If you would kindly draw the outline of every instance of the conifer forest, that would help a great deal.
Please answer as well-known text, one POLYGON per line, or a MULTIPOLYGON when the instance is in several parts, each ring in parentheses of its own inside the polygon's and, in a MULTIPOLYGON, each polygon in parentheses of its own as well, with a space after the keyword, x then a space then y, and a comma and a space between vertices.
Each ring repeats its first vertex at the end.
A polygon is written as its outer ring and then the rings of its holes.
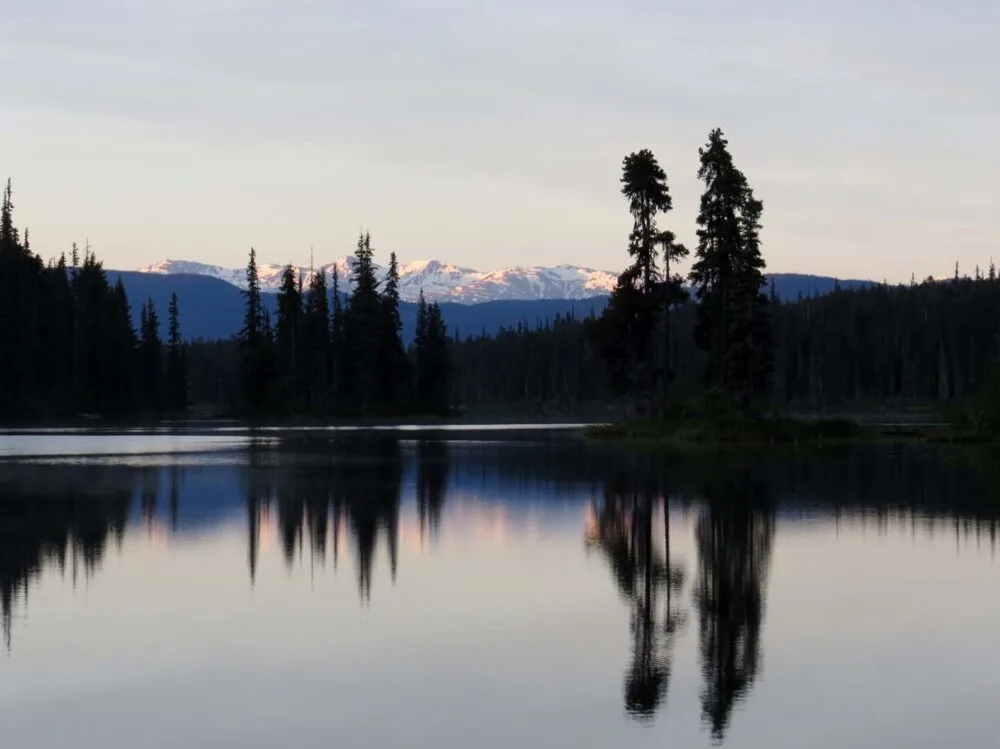
MULTIPOLYGON (((190 341, 183 336, 184 313, 175 296, 166 311, 147 300, 128 299, 121 282, 113 284, 89 245, 44 261, 31 247, 29 230, 16 227, 12 183, 4 188, 0 246, 0 422, 91 417, 130 419, 208 415, 259 419, 422 416, 493 413, 593 416, 607 413, 656 416, 676 401, 720 401, 747 412, 831 412, 914 405, 941 407, 983 398, 1000 404, 1000 283, 992 261, 972 273, 895 285, 883 282, 795 300, 778 300, 764 277, 764 204, 737 165, 723 132, 714 129, 699 151, 702 197, 695 221, 697 244, 689 248, 678 241, 667 174, 652 152, 642 148, 624 158, 619 188, 633 225, 624 241, 631 258, 601 314, 530 322, 489 335, 448 330, 437 303, 420 300, 415 337, 403 344, 396 254, 390 252, 385 280, 377 280, 372 235, 362 232, 354 249, 352 284, 317 273, 305 279, 286 267, 273 316, 262 303, 254 249, 247 260, 244 324, 232 340, 190 341)), ((1000 428, 1000 407, 993 405, 983 417, 1000 428)))

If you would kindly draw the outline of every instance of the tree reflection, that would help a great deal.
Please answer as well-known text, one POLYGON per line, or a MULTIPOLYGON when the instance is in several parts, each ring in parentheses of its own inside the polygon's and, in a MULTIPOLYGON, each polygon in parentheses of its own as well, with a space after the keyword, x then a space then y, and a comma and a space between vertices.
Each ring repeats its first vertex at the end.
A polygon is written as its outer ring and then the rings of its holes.
POLYGON ((373 571, 380 539, 384 539, 391 577, 395 580, 398 562, 400 495, 403 471, 403 459, 398 440, 392 437, 365 435, 331 440, 320 446, 315 443, 291 438, 269 452, 260 454, 251 463, 252 478, 249 487, 249 526, 248 555, 251 577, 255 577, 259 551, 261 528, 273 501, 278 535, 286 564, 290 569, 303 552, 307 535, 312 562, 325 563, 328 540, 332 537, 333 564, 335 568, 339 557, 341 528, 346 523, 356 555, 357 584, 362 601, 370 600, 373 571))
POLYGON ((640 719, 651 718, 666 698, 672 669, 674 641, 684 622, 684 614, 677 602, 683 583, 683 567, 672 560, 670 554, 669 505, 663 501, 664 536, 662 549, 654 539, 654 511, 658 504, 657 495, 647 486, 642 490, 619 479, 608 484, 588 541, 603 550, 621 594, 630 605, 630 629, 632 637, 632 661, 625 678, 624 697, 626 711, 640 719))
POLYGON ((698 579, 695 592, 695 601, 699 616, 699 644, 704 685, 701 697, 703 719, 709 727, 714 740, 721 742, 724 737, 734 705, 745 698, 759 674, 761 663, 760 640, 764 609, 765 588, 774 531, 774 514, 768 505, 763 483, 745 471, 732 473, 710 482, 705 491, 705 506, 695 531, 698 560, 698 579))
POLYGON ((440 528, 442 510, 445 502, 447 481, 449 469, 448 443, 438 440, 428 439, 418 441, 417 464, 417 498, 419 529, 421 542, 427 534, 432 538, 437 538, 440 528))
MULTIPOLYGON (((57 477, 45 466, 7 464, 3 468, 3 476, 0 480, 0 626, 5 646, 10 649, 14 611, 20 604, 26 608, 30 589, 47 567, 55 567, 65 576, 68 566, 74 586, 81 570, 88 579, 100 565, 111 542, 121 544, 129 517, 135 485, 133 472, 124 475, 99 467, 76 467, 61 469, 57 477)), ((156 500, 146 493, 147 501, 156 500)))

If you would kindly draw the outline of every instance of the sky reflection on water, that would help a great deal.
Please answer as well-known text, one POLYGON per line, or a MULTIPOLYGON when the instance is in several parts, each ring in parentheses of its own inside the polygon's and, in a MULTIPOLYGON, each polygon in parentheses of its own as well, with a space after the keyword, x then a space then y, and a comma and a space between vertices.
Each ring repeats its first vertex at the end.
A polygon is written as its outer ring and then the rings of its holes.
POLYGON ((999 683, 993 645, 1000 618, 995 552, 998 504, 989 478, 930 452, 886 450, 794 457, 734 456, 707 460, 605 451, 556 435, 527 442, 425 439, 384 434, 316 440, 315 435, 283 435, 276 441, 204 453, 206 460, 43 464, 9 459, 0 466, 0 609, 6 654, 0 661, 0 738, 6 746, 427 746, 820 746, 990 746, 1000 724, 989 708, 999 683))

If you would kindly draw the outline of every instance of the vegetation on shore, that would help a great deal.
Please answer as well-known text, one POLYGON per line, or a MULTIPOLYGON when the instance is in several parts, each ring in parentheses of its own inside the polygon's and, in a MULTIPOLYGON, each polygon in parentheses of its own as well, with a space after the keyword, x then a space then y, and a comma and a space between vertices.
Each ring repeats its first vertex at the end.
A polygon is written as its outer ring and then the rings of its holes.
POLYGON ((763 205, 738 167, 720 130, 713 130, 699 153, 703 193, 696 218, 697 246, 687 249, 664 223, 673 206, 665 170, 648 148, 629 154, 622 162, 621 190, 633 223, 626 242, 632 262, 622 273, 602 315, 530 321, 495 334, 447 329, 436 303, 421 302, 415 341, 401 338, 397 266, 390 254, 388 279, 376 281, 370 235, 358 237, 351 289, 317 275, 306 280, 287 267, 274 316, 262 305, 254 252, 247 267, 246 316, 241 335, 224 341, 182 341, 177 300, 169 308, 166 340, 160 341, 160 312, 148 301, 133 317, 122 284, 111 284, 90 248, 45 264, 14 225, 11 187, 4 192, 0 245, 0 422, 9 423, 64 419, 139 422, 168 417, 233 418, 272 423, 332 423, 384 419, 455 418, 471 414, 542 421, 628 421, 591 431, 606 438, 668 436, 674 440, 766 443, 856 439, 883 432, 826 415, 901 410, 918 403, 941 413, 948 429, 896 428, 894 435, 960 443, 988 441, 1000 433, 1000 281, 993 263, 969 276, 893 286, 885 283, 784 302, 766 288, 761 241, 763 205), (691 254, 693 262, 687 278, 677 273, 678 263, 691 254), (695 403, 685 410, 662 404, 695 403))

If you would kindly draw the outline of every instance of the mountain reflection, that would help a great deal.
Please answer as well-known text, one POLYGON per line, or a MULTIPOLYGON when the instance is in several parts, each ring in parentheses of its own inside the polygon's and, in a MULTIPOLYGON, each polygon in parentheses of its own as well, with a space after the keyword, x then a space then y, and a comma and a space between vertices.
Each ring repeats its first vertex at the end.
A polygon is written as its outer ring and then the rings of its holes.
POLYGON ((276 443, 258 443, 229 463, 155 466, 148 461, 41 464, 13 461, 0 462, 0 622, 6 647, 12 648, 12 623, 26 611, 31 590, 51 571, 74 582, 96 575, 108 553, 133 535, 157 538, 206 531, 237 520, 245 531, 249 581, 257 585, 262 559, 280 559, 290 572, 303 565, 338 568, 346 556, 361 603, 383 594, 378 581, 393 581, 415 547, 430 548, 470 528, 458 527, 464 501, 485 509, 472 522, 513 516, 517 509, 561 508, 563 518, 589 506, 586 546, 601 557, 628 613, 629 649, 621 654, 620 693, 626 714, 645 722, 667 714, 671 690, 683 689, 673 666, 681 641, 697 647, 701 719, 715 742, 725 740, 736 706, 752 703, 752 689, 763 673, 768 573, 778 525, 818 517, 832 524, 848 518, 883 533, 889 529, 952 534, 959 545, 995 545, 1000 509, 993 480, 974 470, 919 451, 889 449, 818 455, 697 457, 606 451, 570 440, 450 443, 432 433, 405 440, 386 432, 348 436, 284 436, 276 443))

